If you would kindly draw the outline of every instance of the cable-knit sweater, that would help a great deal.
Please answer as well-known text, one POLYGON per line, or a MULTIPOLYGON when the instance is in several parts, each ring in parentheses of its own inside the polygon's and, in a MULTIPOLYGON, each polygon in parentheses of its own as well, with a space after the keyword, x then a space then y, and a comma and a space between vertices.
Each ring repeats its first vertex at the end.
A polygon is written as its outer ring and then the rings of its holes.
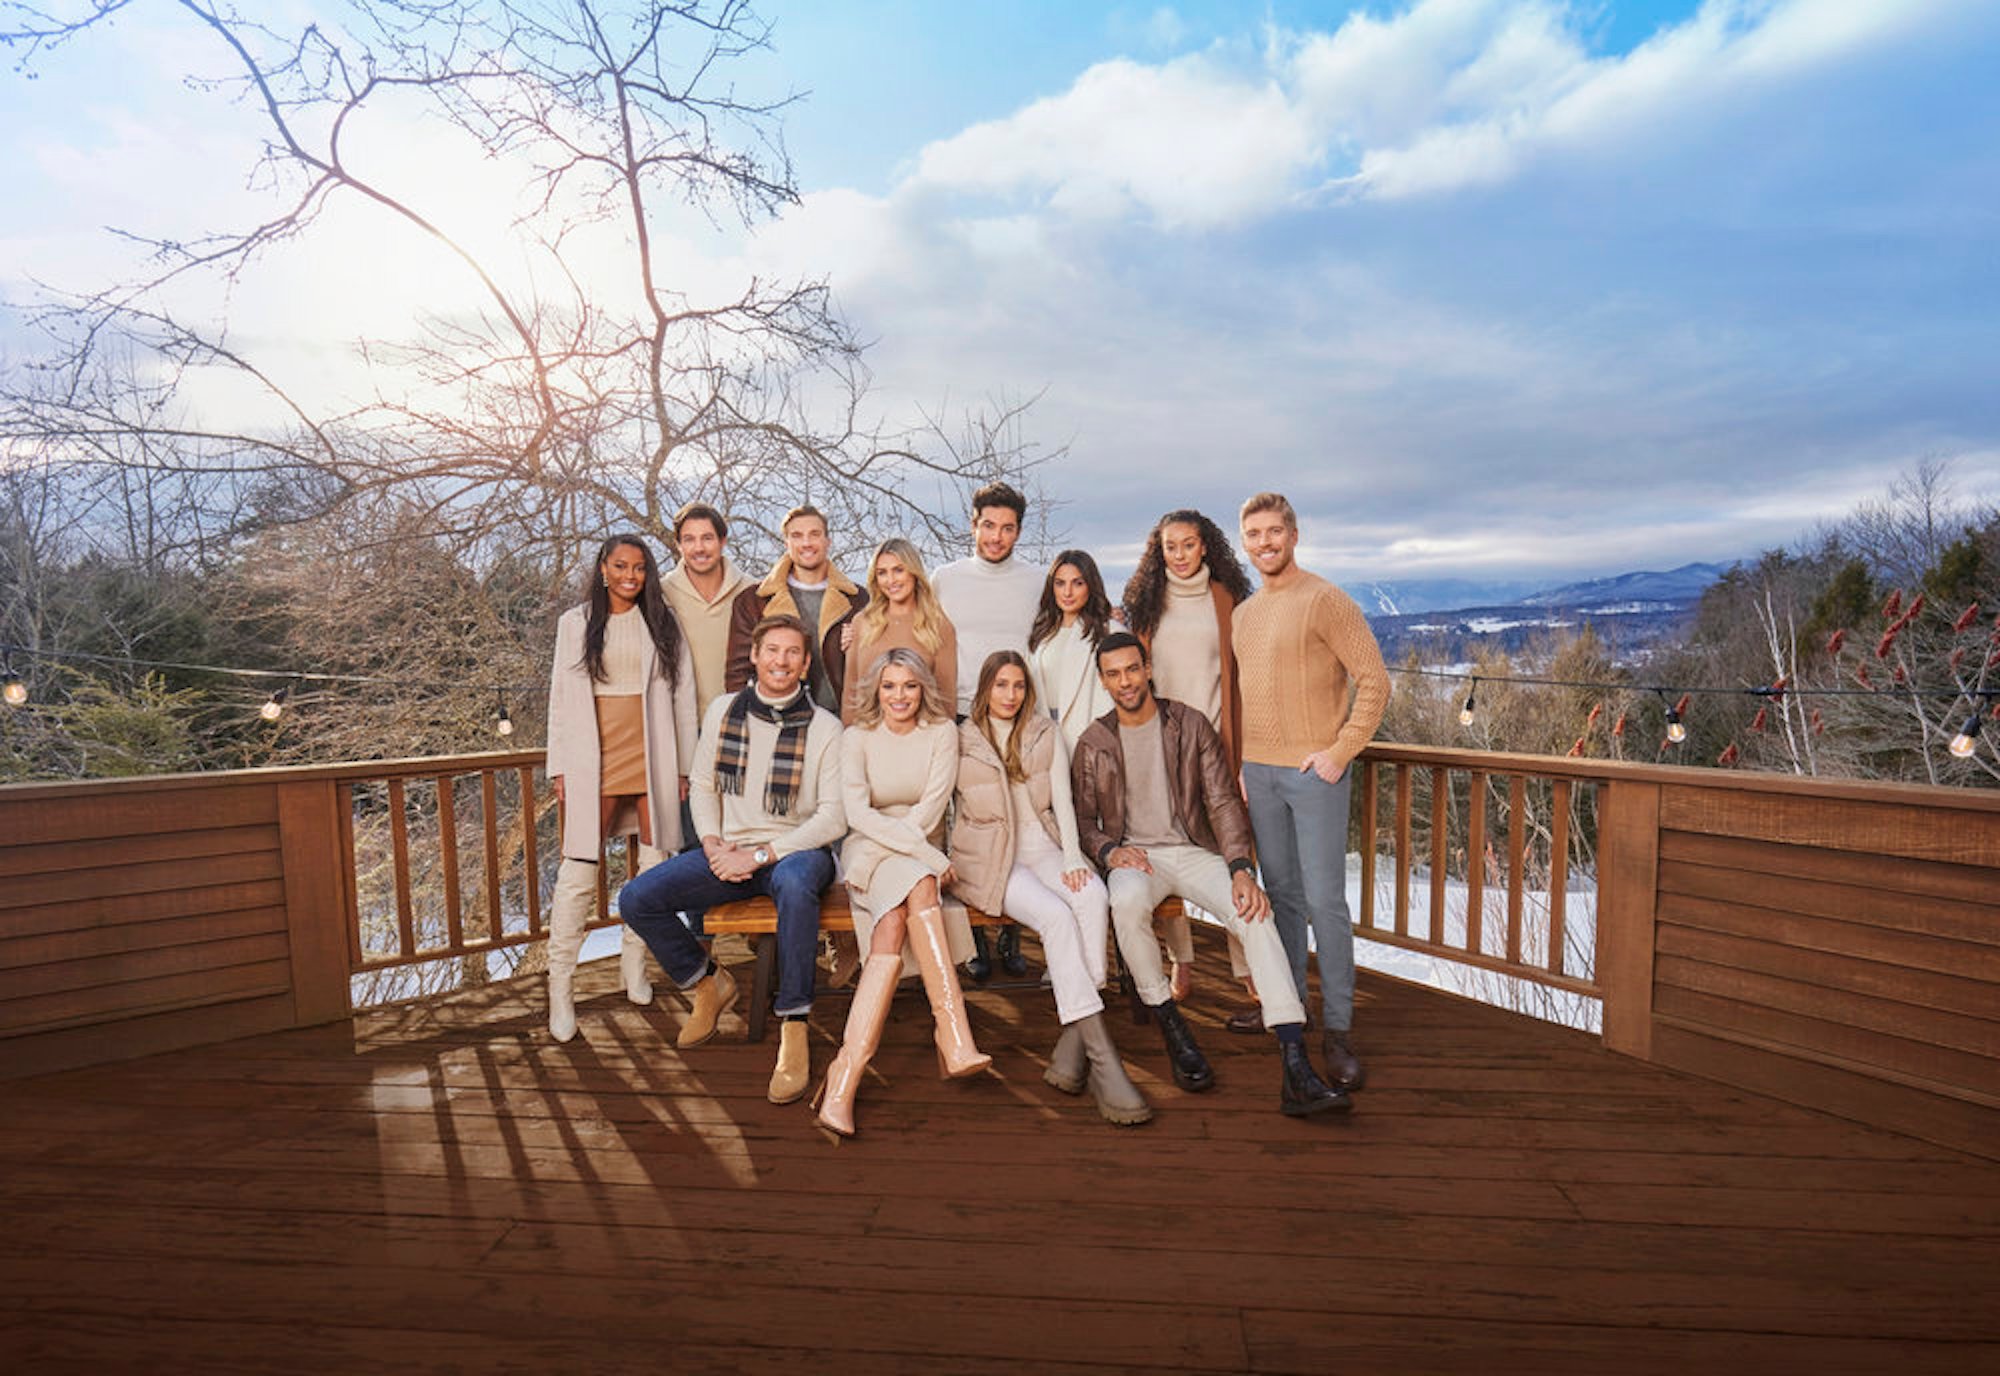
POLYGON ((1243 701, 1243 760, 1296 768, 1313 752, 1331 748, 1334 762, 1343 769, 1373 737, 1388 701, 1390 686, 1380 649, 1360 607, 1329 581, 1302 570, 1280 588, 1267 584, 1236 608, 1232 631, 1243 701))

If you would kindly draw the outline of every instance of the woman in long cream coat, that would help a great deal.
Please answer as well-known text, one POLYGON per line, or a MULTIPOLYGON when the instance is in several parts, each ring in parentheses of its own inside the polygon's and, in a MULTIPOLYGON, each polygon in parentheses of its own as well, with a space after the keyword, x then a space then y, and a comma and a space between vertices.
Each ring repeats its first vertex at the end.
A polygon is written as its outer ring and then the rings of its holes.
POLYGON ((988 914, 1002 914, 1039 934, 1063 1028, 1044 1079, 1072 1095, 1089 1086, 1101 1114, 1113 1123, 1132 1125, 1150 1120, 1152 1109, 1126 1075, 1102 1017, 1109 911, 1106 887, 1081 854, 1072 798, 1068 755, 1059 726, 1036 708, 1034 687, 1023 655, 1000 649, 984 661, 969 718, 960 726, 955 818, 950 849, 955 895, 988 914))
MULTIPOLYGON (((546 767, 562 807, 562 858, 550 907, 548 949, 549 1029, 555 1040, 567 1042, 576 1032, 572 977, 595 898, 600 852, 606 836, 637 833, 641 870, 658 863, 683 845, 679 820, 698 729, 692 659, 687 641, 664 598, 653 554, 638 536, 620 535, 607 540, 600 550, 585 602, 565 612, 558 622, 549 696, 546 767)), ((649 1004, 654 993, 645 972, 644 943, 627 927, 621 941, 621 979, 633 1003, 649 1004)))

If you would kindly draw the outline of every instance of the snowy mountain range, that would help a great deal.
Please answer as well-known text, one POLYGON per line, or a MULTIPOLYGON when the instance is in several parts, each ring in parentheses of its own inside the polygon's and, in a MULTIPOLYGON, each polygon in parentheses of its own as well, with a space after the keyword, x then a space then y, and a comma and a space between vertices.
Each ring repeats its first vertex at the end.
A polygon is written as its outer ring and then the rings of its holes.
POLYGON ((1435 580, 1357 585, 1353 591, 1371 613, 1369 619, 1386 657, 1393 661, 1413 651, 1432 662, 1467 662, 1483 649, 1520 654, 1552 634, 1590 625, 1609 642, 1619 659, 1634 659, 1681 629, 1702 593, 1726 571, 1726 565, 1692 563, 1672 570, 1635 572, 1551 587, 1520 583, 1435 580))
POLYGON ((1726 565, 1691 563, 1666 572, 1636 572, 1556 586, 1533 580, 1482 580, 1458 578, 1366 582, 1350 585, 1348 589, 1371 615, 1397 617, 1432 611, 1524 605, 1565 608, 1633 601, 1692 602, 1726 570, 1726 565))

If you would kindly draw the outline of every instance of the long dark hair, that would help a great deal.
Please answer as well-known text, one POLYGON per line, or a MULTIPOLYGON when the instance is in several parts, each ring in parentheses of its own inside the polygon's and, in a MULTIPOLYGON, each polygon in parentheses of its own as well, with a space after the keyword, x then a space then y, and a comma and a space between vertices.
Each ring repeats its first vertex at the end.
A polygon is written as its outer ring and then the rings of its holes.
POLYGON ((1024 657, 1017 650, 1001 649, 991 653, 982 664, 969 718, 1001 758, 1006 775, 1012 782, 1025 782, 1026 774, 1020 753, 1023 738, 1036 709, 1034 677, 1024 657), (1025 685, 1025 694, 1014 721, 1007 747, 1004 751, 998 746, 991 723, 991 690, 999 672, 1010 665, 1022 671, 1025 685))
POLYGON ((1088 592, 1086 602, 1078 613, 1087 642, 1094 646, 1109 630, 1112 608, 1101 574, 1092 556, 1085 550, 1071 549, 1060 552, 1051 564, 1028 640, 1029 650, 1034 650, 1062 626, 1063 614, 1052 591, 1055 574, 1065 565, 1074 566, 1086 581, 1088 592))
POLYGON ((586 596, 588 610, 582 663, 593 681, 605 681, 604 643, 611 601, 601 568, 615 550, 625 545, 639 550, 644 562, 644 577, 637 604, 657 652, 662 675, 669 683, 673 683, 681 645, 681 629, 663 594, 658 566, 652 550, 639 535, 618 533, 603 542, 588 574, 586 596))
POLYGON ((1237 605, 1253 593, 1249 578, 1226 535, 1208 517, 1193 509, 1179 509, 1162 516, 1152 529, 1138 564, 1123 593, 1123 603, 1128 627, 1137 634, 1150 637, 1157 628, 1165 607, 1167 573, 1162 550, 1162 531, 1168 524, 1185 524, 1197 528, 1211 579, 1223 587, 1237 605))

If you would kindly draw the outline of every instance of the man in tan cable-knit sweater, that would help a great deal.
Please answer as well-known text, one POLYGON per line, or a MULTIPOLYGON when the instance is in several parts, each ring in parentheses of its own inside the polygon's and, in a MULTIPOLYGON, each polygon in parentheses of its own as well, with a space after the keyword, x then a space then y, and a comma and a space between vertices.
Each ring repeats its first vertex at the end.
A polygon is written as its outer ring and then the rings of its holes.
POLYGON ((1246 501, 1241 512, 1242 545, 1263 577, 1262 588, 1238 607, 1233 620, 1233 641, 1243 702, 1243 780, 1264 882, 1302 1004, 1307 994, 1308 929, 1318 954, 1324 1047, 1330 1078, 1347 1091, 1361 1087, 1365 1073, 1350 1044, 1354 980, 1353 941, 1345 875, 1349 798, 1348 766, 1374 735, 1389 698, 1389 680, 1378 645, 1359 607, 1345 592, 1296 564, 1297 516, 1285 496, 1262 492, 1246 501))

